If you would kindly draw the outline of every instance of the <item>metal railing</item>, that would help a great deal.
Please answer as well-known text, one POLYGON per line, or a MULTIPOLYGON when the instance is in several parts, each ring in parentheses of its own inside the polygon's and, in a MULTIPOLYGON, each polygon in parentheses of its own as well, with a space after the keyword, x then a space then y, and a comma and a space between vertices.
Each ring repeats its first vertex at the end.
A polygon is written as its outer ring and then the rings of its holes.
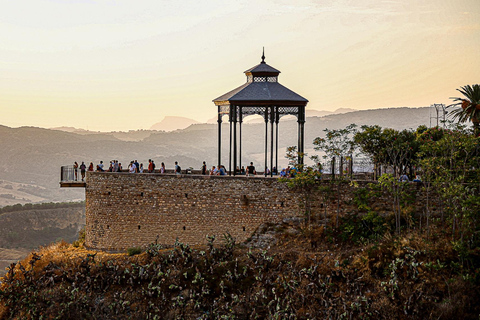
POLYGON ((82 182, 81 170, 79 168, 75 169, 73 165, 69 165, 65 166, 62 166, 61 169, 60 181, 63 182, 73 182, 77 181, 82 182))

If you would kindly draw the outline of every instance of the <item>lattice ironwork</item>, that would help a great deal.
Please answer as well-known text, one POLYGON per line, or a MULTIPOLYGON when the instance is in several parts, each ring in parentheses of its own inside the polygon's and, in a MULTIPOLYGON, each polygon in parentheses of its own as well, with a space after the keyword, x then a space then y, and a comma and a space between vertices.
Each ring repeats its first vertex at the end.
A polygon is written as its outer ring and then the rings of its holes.
POLYGON ((219 113, 223 115, 231 113, 230 112, 230 106, 228 105, 221 105, 219 111, 220 109, 219 113))
POLYGON ((267 81, 267 77, 261 77, 257 76, 253 78, 253 81, 256 82, 265 82, 267 81))
POLYGON ((299 112, 299 107, 283 106, 279 106, 278 109, 277 113, 281 116, 286 115, 294 115, 298 116, 299 112))
MULTIPOLYGON (((241 110, 242 115, 259 115, 264 116, 267 108, 267 114, 268 112, 268 107, 249 106, 242 106, 241 108, 242 112, 241 110)), ((238 111, 239 113, 241 112, 239 111, 238 111)))
POLYGON ((267 82, 278 82, 278 78, 276 77, 267 77, 267 82))

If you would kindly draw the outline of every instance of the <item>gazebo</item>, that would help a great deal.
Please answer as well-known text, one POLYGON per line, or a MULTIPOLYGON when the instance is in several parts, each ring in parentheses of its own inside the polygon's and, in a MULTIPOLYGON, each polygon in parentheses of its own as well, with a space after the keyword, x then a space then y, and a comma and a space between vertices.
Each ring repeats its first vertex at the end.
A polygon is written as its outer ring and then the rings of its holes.
POLYGON ((287 115, 293 115, 297 117, 298 129, 298 144, 297 149, 300 155, 298 161, 303 164, 305 109, 308 100, 282 85, 278 81, 279 70, 272 67, 265 62, 265 57, 263 51, 261 63, 245 71, 247 82, 235 89, 213 100, 218 109, 218 164, 221 165, 221 131, 222 117, 228 114, 230 127, 229 170, 229 174, 236 174, 236 168, 242 164, 242 126, 243 118, 250 115, 259 115, 263 117, 265 122, 265 169, 268 165, 268 125, 270 121, 270 169, 274 166, 278 169, 278 124, 281 117, 287 115), (237 136, 237 122, 239 126, 239 131, 237 136), (233 172, 232 169, 232 159, 233 161, 233 172))

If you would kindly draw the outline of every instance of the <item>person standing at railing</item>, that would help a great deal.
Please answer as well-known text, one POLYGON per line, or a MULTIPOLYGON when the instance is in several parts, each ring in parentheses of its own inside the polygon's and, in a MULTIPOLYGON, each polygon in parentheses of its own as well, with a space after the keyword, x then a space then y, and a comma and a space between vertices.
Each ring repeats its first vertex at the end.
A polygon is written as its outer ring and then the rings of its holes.
POLYGON ((148 172, 151 173, 152 173, 154 169, 153 168, 153 164, 151 159, 147 160, 149 161, 148 168, 148 172))
POLYGON ((94 166, 92 161, 89 166, 88 171, 94 171, 94 166))
POLYGON ((175 174, 181 174, 181 167, 179 166, 177 161, 175 161, 175 168, 174 170, 175 174))
POLYGON ((166 170, 164 162, 162 162, 161 165, 160 169, 160 173, 162 173, 162 174, 166 172, 166 170))
POLYGON ((81 163, 80 168, 82 179, 82 181, 84 181, 86 172, 86 166, 84 162, 82 160, 82 165, 81 163))
POLYGON ((134 160, 135 169, 135 173, 138 173, 139 171, 139 164, 137 160, 134 160))
POLYGON ((78 167, 79 167, 77 162, 75 160, 73 168, 74 170, 74 180, 77 181, 78 177, 78 167))
POLYGON ((136 173, 137 169, 136 170, 136 166, 134 162, 135 161, 131 161, 128 168, 129 168, 129 173, 136 173))

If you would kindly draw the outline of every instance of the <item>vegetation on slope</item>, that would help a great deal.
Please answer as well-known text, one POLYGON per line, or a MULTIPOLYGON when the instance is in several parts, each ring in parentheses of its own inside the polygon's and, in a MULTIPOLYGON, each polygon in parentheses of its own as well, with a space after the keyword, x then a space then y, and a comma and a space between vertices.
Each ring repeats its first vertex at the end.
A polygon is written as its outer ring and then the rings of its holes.
POLYGON ((39 249, 19 264, 11 266, 0 287, 0 319, 63 319, 86 318, 135 319, 291 319, 348 319, 352 318, 363 319, 478 319, 480 291, 478 265, 463 264, 449 237, 440 223, 433 225, 428 240, 424 233, 412 231, 397 237, 391 236, 394 222, 382 221, 384 229, 369 229, 360 236, 353 230, 361 218, 350 215, 340 220, 339 229, 334 228, 334 220, 327 228, 314 219, 308 230, 299 226, 297 232, 282 232, 287 226, 276 226, 278 243, 267 250, 253 250, 243 246, 236 246, 228 235, 224 246, 216 247, 212 238, 205 248, 193 248, 177 242, 172 250, 153 244, 141 254, 132 256, 91 251, 62 242, 39 249), (318 240, 315 248, 310 248, 312 232, 318 240))

